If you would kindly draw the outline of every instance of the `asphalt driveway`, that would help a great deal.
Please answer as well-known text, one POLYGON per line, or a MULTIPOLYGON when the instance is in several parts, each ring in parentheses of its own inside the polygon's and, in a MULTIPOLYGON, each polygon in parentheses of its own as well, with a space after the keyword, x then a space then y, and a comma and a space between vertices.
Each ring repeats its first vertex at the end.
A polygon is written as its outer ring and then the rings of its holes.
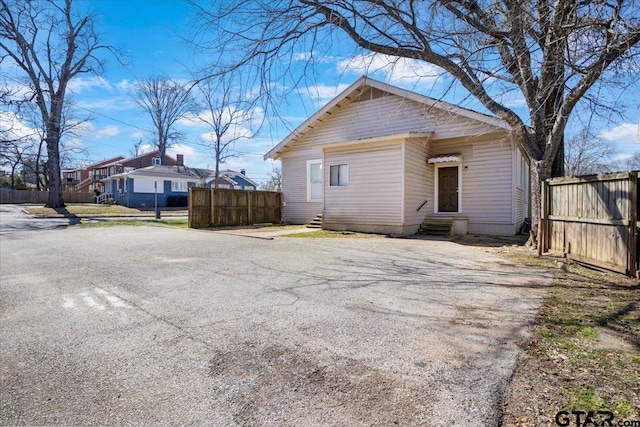
POLYGON ((504 259, 449 242, 391 239, 255 239, 209 232, 149 227, 76 228, 3 234, 0 248, 0 425, 240 425, 244 426, 361 425, 496 426, 500 394, 514 369, 518 352, 516 344, 535 315, 542 288, 549 281, 537 271, 514 266, 504 259))

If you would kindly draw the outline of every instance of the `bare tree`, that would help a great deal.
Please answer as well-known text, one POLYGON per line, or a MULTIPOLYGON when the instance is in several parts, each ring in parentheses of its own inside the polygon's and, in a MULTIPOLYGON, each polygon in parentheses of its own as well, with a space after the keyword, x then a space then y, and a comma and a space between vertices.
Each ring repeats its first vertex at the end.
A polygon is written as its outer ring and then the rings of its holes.
POLYGON ((143 144, 141 140, 136 143, 134 143, 133 147, 134 148, 129 150, 131 156, 136 157, 143 153, 141 151, 142 144, 143 144))
POLYGON ((566 175, 571 176, 575 176, 599 173, 609 172, 613 169, 611 163, 616 152, 615 148, 613 144, 599 137, 591 135, 590 130, 586 128, 577 134, 566 140, 564 162, 566 175))
POLYGON ((16 173, 20 165, 24 165, 24 160, 28 152, 33 146, 33 140, 26 137, 19 138, 13 138, 9 140, 4 140, 0 148, 0 164, 9 167, 11 189, 15 189, 16 177, 16 173))
POLYGON ((532 222, 532 237, 536 236, 541 206, 540 184, 552 175, 554 160, 557 166, 555 174, 562 174, 562 143, 567 122, 579 101, 587 101, 593 108, 610 107, 596 96, 591 96, 590 89, 600 84, 636 84, 638 79, 637 45, 640 40, 640 5, 634 0, 576 2, 572 0, 431 0, 423 1, 323 0, 249 1, 237 0, 223 3, 212 2, 210 10, 200 6, 203 25, 197 30, 212 30, 214 37, 198 39, 199 47, 216 49, 217 66, 224 70, 242 67, 247 71, 256 70, 261 77, 263 92, 270 93, 278 80, 282 82, 296 73, 312 73, 310 64, 298 71, 289 65, 301 52, 311 52, 308 59, 320 56, 315 50, 326 52, 328 45, 350 39, 360 50, 422 61, 437 66, 478 100, 491 112, 509 124, 514 140, 521 145, 531 160, 532 222), (528 108, 528 117, 521 117, 503 101, 502 95, 511 92, 522 96, 528 108))
POLYGON ((626 160, 626 166, 627 170, 632 171, 640 171, 640 151, 636 151, 630 158, 626 160))
POLYGON ((102 68, 102 62, 96 55, 103 50, 114 51, 109 47, 100 43, 98 34, 95 29, 95 17, 90 14, 78 14, 72 9, 73 0, 40 0, 0 0, 0 61, 11 60, 23 73, 32 89, 35 101, 39 109, 46 133, 45 137, 48 161, 48 185, 49 193, 47 206, 56 208, 64 206, 61 183, 59 146, 62 128, 61 122, 69 82, 80 74, 99 73, 102 68))
POLYGON ((226 74, 215 79, 211 78, 200 80, 196 86, 200 112, 196 116, 198 120, 207 125, 210 130, 207 134, 203 135, 202 144, 213 151, 215 158, 215 176, 214 187, 218 189, 219 165, 239 154, 232 149, 239 140, 251 138, 257 133, 253 122, 256 118, 255 100, 248 97, 232 74, 226 74))
POLYGON ((261 187, 262 190, 271 191, 281 191, 282 185, 282 173, 280 167, 274 167, 268 179, 261 187))
POLYGON ((135 101, 151 118, 153 125, 153 143, 159 151, 161 160, 165 156, 167 148, 179 141, 185 136, 176 128, 176 123, 194 110, 194 106, 189 88, 180 83, 164 77, 154 76, 143 80, 137 83, 135 101))

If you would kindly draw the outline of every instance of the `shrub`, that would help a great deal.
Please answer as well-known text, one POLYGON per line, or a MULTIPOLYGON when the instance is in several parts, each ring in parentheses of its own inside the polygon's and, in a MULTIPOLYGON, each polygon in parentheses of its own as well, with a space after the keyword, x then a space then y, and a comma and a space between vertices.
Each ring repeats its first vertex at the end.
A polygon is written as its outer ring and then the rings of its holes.
POLYGON ((172 195, 167 197, 167 206, 170 207, 187 207, 188 205, 188 196, 186 195, 172 195))

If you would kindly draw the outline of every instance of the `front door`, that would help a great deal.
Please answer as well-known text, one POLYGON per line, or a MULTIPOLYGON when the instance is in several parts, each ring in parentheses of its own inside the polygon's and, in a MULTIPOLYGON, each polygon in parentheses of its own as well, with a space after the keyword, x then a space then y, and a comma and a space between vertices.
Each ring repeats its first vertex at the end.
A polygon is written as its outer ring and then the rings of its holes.
POLYGON ((438 169, 438 212, 458 212, 458 167, 442 167, 438 169))

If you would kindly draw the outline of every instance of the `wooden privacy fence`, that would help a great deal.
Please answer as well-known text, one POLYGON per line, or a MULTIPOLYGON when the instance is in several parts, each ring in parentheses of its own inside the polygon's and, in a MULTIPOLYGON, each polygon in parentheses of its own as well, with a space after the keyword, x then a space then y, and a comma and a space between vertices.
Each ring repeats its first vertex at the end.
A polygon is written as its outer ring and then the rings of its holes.
MULTIPOLYGON (((0 204, 20 204, 25 203, 46 204, 48 200, 48 191, 18 190, 0 190, 0 204)), ((84 192, 63 192, 63 199, 65 203, 94 203, 95 196, 94 193, 84 192)))
POLYGON ((280 223, 282 219, 282 192, 215 189, 193 187, 189 189, 189 228, 196 228, 247 225, 262 223, 280 223))
POLYGON ((548 180, 544 183, 542 190, 542 216, 539 232, 539 252, 556 251, 565 253, 567 257, 584 263, 634 276, 638 273, 637 222, 638 203, 637 190, 637 172, 607 174, 577 178, 559 178, 548 180))

